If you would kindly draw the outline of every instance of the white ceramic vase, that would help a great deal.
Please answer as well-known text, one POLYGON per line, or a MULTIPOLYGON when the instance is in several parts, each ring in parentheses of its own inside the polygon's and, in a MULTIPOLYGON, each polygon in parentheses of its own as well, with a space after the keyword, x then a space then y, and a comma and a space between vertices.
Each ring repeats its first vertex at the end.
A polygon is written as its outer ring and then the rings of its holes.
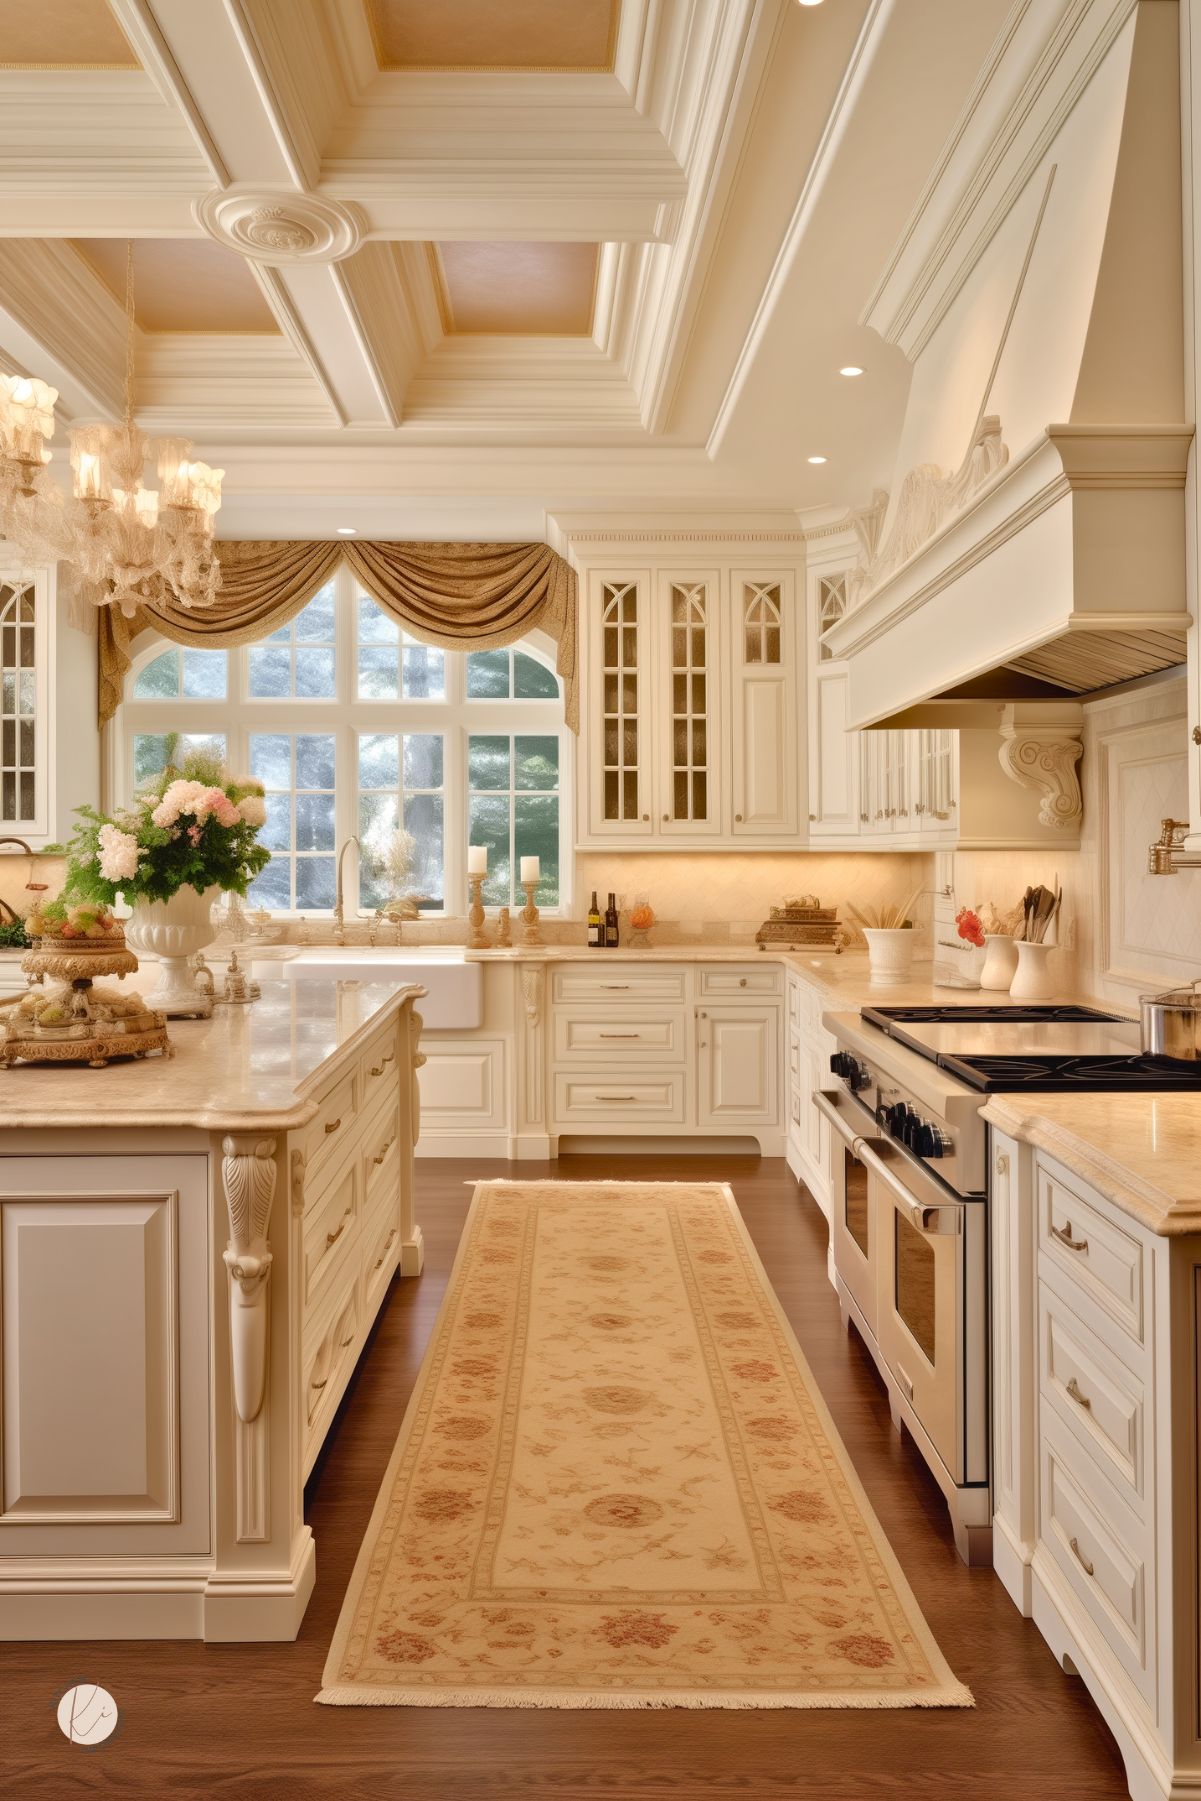
POLYGON ((869 950, 869 979, 872 986, 888 986, 901 984, 909 979, 912 966, 915 938, 913 928, 865 928, 864 934, 869 950))
POLYGON ((1049 957, 1054 948, 1052 944, 1020 940, 1015 942, 1017 965, 1009 990, 1011 998, 1032 1001, 1044 1001, 1053 998, 1056 992, 1056 984, 1049 966, 1049 957))
POLYGON ((985 958, 980 977, 980 985, 982 989, 1000 992, 1009 992, 1018 965, 1016 941, 1008 934, 989 934, 985 933, 985 958))
POLYGON ((198 987, 187 960, 211 944, 215 935, 210 912, 221 891, 215 884, 199 894, 190 886, 181 887, 169 901, 160 902, 137 901, 125 926, 126 943, 138 954, 159 958, 158 980, 152 992, 145 997, 148 1006, 170 1017, 205 1016, 211 1011, 211 1000, 198 987))

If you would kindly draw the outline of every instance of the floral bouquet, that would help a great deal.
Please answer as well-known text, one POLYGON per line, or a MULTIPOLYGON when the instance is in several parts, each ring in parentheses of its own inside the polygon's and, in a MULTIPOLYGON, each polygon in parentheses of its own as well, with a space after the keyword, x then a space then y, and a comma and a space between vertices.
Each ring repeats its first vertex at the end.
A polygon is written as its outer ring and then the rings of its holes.
POLYGON ((241 895, 270 860, 270 852, 257 842, 257 833, 267 819, 263 785, 248 777, 232 776, 219 760, 200 752, 187 753, 176 766, 177 741, 168 743, 168 762, 164 770, 136 795, 133 805, 108 817, 87 806, 75 810, 80 823, 67 844, 49 848, 68 859, 64 899, 57 907, 83 902, 108 909, 120 894, 126 903, 168 901, 185 885, 202 894, 212 886, 241 895))

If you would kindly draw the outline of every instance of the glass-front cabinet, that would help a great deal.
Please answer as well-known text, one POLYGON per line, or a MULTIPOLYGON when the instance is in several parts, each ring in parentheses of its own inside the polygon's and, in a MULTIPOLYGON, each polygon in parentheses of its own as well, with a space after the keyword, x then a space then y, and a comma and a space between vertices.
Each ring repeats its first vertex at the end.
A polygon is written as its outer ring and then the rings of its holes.
POLYGON ((799 794, 804 781, 797 754, 800 636, 794 602, 795 572, 780 567, 751 569, 663 562, 654 567, 591 569, 582 584, 584 685, 579 842, 584 846, 647 839, 664 842, 773 842, 799 838, 799 794))
POLYGON ((49 572, 22 570, 0 557, 0 835, 16 835, 36 847, 53 835, 50 713, 51 703, 52 615, 49 572))

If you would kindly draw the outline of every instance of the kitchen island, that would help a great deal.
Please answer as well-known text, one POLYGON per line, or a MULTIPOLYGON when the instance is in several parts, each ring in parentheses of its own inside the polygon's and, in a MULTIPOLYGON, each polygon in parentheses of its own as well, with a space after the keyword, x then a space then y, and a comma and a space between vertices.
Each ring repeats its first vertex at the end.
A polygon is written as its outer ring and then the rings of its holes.
POLYGON ((0 1639, 197 1637, 209 1640, 288 1640, 296 1635, 314 1582, 315 1545, 303 1518, 303 1487, 394 1273, 418 1274, 423 1242, 413 1211, 413 1147, 419 1130, 419 984, 330 978, 263 981, 261 1000, 247 1007, 219 1006, 210 1020, 170 1022, 174 1056, 91 1068, 23 1065, 0 1071, 0 1348, 3 1394, 0 1512, 0 1639))

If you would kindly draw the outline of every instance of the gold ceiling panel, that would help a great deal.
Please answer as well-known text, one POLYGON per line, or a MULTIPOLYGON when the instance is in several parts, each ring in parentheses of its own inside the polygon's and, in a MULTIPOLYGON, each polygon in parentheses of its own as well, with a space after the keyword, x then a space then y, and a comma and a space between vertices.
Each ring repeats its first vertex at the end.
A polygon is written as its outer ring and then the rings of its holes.
POLYGON ((107 5, 100 0, 0 0, 0 68, 138 68, 138 61, 107 5))
POLYGON ((364 0, 379 65, 384 70, 442 70, 596 72, 612 70, 619 0, 364 0))
MULTIPOLYGON (((150 332, 257 333, 277 332, 278 325, 248 265, 237 253, 206 239, 141 239, 134 246, 135 309, 140 326, 150 332)), ((126 242, 119 238, 73 240, 73 245, 122 305, 125 298, 126 242)))
POLYGON ((587 336, 592 328, 599 248, 595 243, 507 242, 445 242, 431 247, 445 330, 453 334, 587 336))

